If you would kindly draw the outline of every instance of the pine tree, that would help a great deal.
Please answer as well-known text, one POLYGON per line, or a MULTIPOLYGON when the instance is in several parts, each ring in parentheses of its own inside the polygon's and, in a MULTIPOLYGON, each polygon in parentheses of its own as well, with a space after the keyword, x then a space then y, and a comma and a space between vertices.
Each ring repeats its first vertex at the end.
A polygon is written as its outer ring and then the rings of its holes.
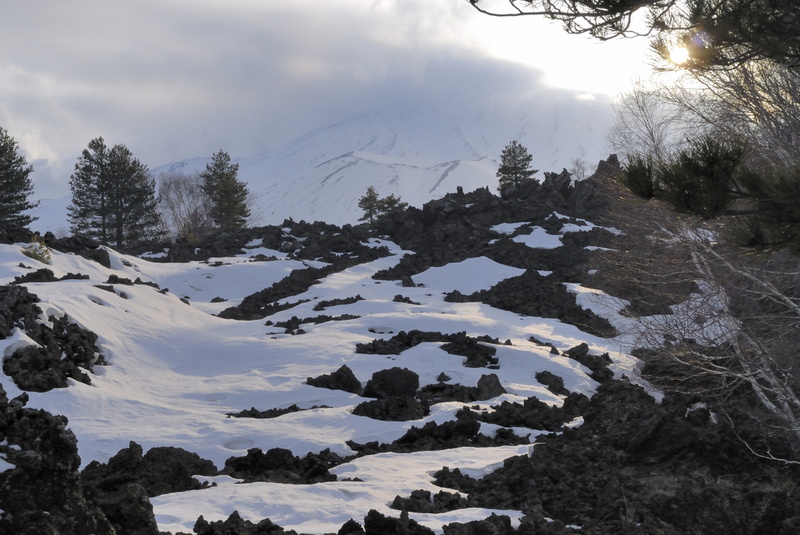
POLYGON ((377 192, 373 186, 369 186, 364 196, 360 198, 358 205, 364 212, 363 216, 358 221, 367 221, 372 224, 377 215, 380 213, 381 204, 381 200, 379 197, 377 192))
POLYGON ((246 226, 250 213, 247 203, 249 193, 246 183, 237 179, 239 164, 231 164, 231 157, 225 152, 220 150, 212 156, 212 160, 199 175, 203 181, 202 190, 210 199, 210 214, 216 224, 223 230, 228 230, 242 228, 246 226))
POLYGON ((499 188, 501 192, 509 187, 519 185, 524 181, 531 178, 538 170, 531 168, 532 155, 530 155, 526 147, 513 140, 504 149, 501 154, 501 163, 496 174, 499 179, 499 188))
POLYGON ((33 169, 28 165, 24 156, 19 154, 17 142, 10 136, 6 130, 0 127, 0 223, 12 223, 22 226, 26 226, 37 219, 23 212, 36 207, 38 203, 29 202, 29 197, 33 192, 33 187, 29 176, 33 169))
POLYGON ((148 168, 132 155, 131 151, 123 145, 117 145, 108 150, 102 137, 92 140, 79 158, 70 181, 72 204, 68 207, 72 234, 88 236, 104 243, 113 243, 118 247, 130 246, 160 238, 162 234, 160 218, 157 209, 158 199, 155 192, 155 181, 150 178, 148 168))
POLYGON ((400 197, 395 197, 394 193, 390 195, 379 200, 379 209, 380 215, 387 215, 399 211, 406 209, 408 207, 408 203, 402 202, 400 197))
POLYGON ((408 207, 407 203, 401 201, 400 197, 397 197, 393 194, 383 198, 379 197, 377 192, 373 186, 369 186, 365 195, 359 199, 358 205, 364 212, 363 216, 358 221, 369 221, 370 225, 377 219, 392 213, 403 210, 408 207))
POLYGON ((110 193, 108 197, 109 211, 115 243, 120 246, 152 241, 160 237, 162 233, 160 217, 157 209, 159 200, 156 195, 155 181, 150 176, 147 166, 134 157, 129 149, 123 145, 115 145, 109 153, 110 193))
POLYGON ((109 243, 109 226, 107 222, 109 217, 107 206, 108 187, 108 149, 102 137, 98 137, 90 141, 87 148, 83 150, 81 155, 75 165, 74 171, 70 178, 70 185, 72 196, 72 202, 68 209, 71 232, 76 235, 82 235, 96 239, 103 243, 109 243))

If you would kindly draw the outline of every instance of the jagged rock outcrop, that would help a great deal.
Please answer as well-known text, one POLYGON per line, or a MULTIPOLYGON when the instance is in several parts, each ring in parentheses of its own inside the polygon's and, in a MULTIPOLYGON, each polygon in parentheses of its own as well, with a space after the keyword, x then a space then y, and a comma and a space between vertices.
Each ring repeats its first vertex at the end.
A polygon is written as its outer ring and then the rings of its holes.
POLYGON ((329 469, 344 462, 343 458, 327 449, 317 454, 310 453, 303 458, 295 456, 290 450, 283 448, 273 448, 265 452, 258 448, 250 448, 245 456, 239 457, 232 457, 226 460, 222 473, 238 479, 242 479, 248 482, 255 481, 267 481, 281 483, 306 484, 337 480, 336 476, 330 473, 329 469))
POLYGON ((347 365, 343 365, 337 370, 330 374, 324 374, 315 378, 309 377, 306 382, 311 386, 336 390, 341 390, 360 395, 362 390, 361 384, 352 371, 347 365))
POLYGON ((145 496, 151 497, 167 493, 198 489, 203 486, 192 476, 197 475, 211 476, 217 474, 217 467, 210 461, 201 458, 196 454, 176 447, 154 447, 143 454, 143 447, 132 441, 128 448, 122 449, 106 463, 92 462, 82 471, 82 480, 87 489, 91 489, 97 493, 119 492, 118 488, 136 485, 141 487, 145 496))
POLYGON ((733 436, 728 427, 714 422, 709 413, 699 414, 679 398, 668 398, 659 404, 639 387, 620 381, 606 381, 583 410, 584 425, 539 438, 531 456, 520 456, 507 459, 502 467, 479 481, 464 475, 457 470, 444 469, 436 474, 437 485, 469 494, 469 506, 523 510, 529 515, 522 525, 529 529, 551 518, 561 525, 570 524, 599 535, 631 532, 651 534, 685 534, 702 532, 708 529, 734 534, 771 533, 786 535, 791 534, 800 509, 791 496, 798 480, 795 468, 772 466, 757 458, 733 436))
POLYGON ((281 527, 274 524, 271 520, 267 519, 260 520, 256 523, 242 519, 236 510, 225 520, 208 522, 200 515, 193 528, 193 532, 197 535, 296 535, 296 532, 292 530, 286 531, 281 527))
POLYGON ((17 386, 24 390, 43 392, 56 388, 66 387, 70 378, 87 384, 91 382, 89 375, 95 365, 103 365, 105 361, 96 345, 97 335, 69 321, 67 315, 49 318, 49 325, 38 319, 42 312, 36 303, 40 300, 23 286, 0 286, 0 339, 11 337, 13 328, 18 328, 37 344, 20 347, 3 359, 3 371, 12 378, 17 386))
MULTIPOLYGON (((62 535, 115 535, 121 532, 112 526, 98 505, 85 496, 78 470, 80 464, 76 437, 67 427, 67 419, 62 416, 55 416, 45 411, 25 407, 27 400, 26 394, 9 401, 4 389, 0 386, 0 503, 0 533, 20 535, 39 535, 52 533, 62 535)), ((156 527, 151 515, 152 527, 156 527)), ((123 531, 132 534, 137 531, 123 531)))

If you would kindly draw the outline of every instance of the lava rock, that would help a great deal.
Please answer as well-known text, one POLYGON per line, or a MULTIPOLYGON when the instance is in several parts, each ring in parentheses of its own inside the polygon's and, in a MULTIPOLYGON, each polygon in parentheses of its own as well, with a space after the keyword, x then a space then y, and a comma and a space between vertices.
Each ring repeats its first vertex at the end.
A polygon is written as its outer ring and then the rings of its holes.
POLYGON ((196 535, 296 535, 296 532, 292 530, 288 531, 281 527, 275 524, 270 519, 263 519, 256 524, 248 520, 243 520, 239 515, 238 511, 234 511, 226 520, 209 522, 205 520, 203 516, 200 516, 194 525, 193 530, 196 535))
POLYGON ((400 396, 392 396, 364 402, 353 408, 353 415, 368 417, 374 419, 386 421, 403 421, 418 420, 423 418, 428 415, 429 409, 427 405, 413 398, 400 396))
POLYGON ((258 448, 250 448, 244 457, 232 457, 226 460, 222 473, 238 479, 242 479, 248 482, 259 481, 265 481, 281 483, 306 484, 337 480, 335 475, 329 473, 329 468, 342 463, 346 460, 327 449, 317 454, 309 454, 302 459, 293 455, 290 450, 282 448, 273 448, 265 452, 258 448))
POLYGON ((150 513, 149 524, 153 529, 147 532, 125 531, 115 530, 101 509, 85 495, 78 470, 80 464, 76 437, 67 427, 67 419, 41 410, 26 408, 27 394, 9 401, 3 388, 0 386, 0 453, 13 468, 0 472, 0 533, 23 535, 90 533, 97 535, 112 535, 123 532, 157 535, 154 517, 150 513))
POLYGON ((384 399, 392 397, 415 397, 419 387, 419 376, 414 372, 405 368, 394 367, 387 370, 383 370, 373 373, 372 378, 365 384, 363 395, 366 397, 372 397, 380 399, 384 399))
POLYGON ((360 395, 362 391, 362 386, 350 368, 346 365, 342 365, 338 370, 330 374, 324 374, 315 378, 307 378, 306 384, 316 387, 343 391, 355 394, 360 395))

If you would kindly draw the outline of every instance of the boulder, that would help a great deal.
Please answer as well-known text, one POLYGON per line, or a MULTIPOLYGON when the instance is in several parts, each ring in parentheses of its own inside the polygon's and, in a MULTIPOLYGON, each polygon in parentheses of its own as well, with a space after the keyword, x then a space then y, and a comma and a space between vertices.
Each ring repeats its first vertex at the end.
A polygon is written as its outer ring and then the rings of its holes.
POLYGON ((360 395, 362 390, 361 384, 352 371, 347 365, 343 365, 337 370, 330 374, 324 374, 315 378, 308 378, 306 383, 311 386, 336 390, 341 390, 355 394, 360 395))
POLYGON ((112 526, 102 510, 84 492, 78 470, 80 464, 76 437, 67 427, 67 419, 41 410, 26 408, 27 394, 9 401, 4 390, 0 387, 0 457, 12 467, 0 472, 0 533, 24 535, 91 533, 95 535, 114 535, 118 533, 157 535, 152 511, 146 524, 152 529, 143 531, 127 530, 127 526, 120 526, 121 531, 112 526))
POLYGON ((372 397, 380 399, 384 399, 394 397, 415 397, 419 388, 419 376, 414 372, 405 368, 396 367, 386 370, 382 370, 374 373, 371 379, 365 384, 363 395, 366 397, 372 397))

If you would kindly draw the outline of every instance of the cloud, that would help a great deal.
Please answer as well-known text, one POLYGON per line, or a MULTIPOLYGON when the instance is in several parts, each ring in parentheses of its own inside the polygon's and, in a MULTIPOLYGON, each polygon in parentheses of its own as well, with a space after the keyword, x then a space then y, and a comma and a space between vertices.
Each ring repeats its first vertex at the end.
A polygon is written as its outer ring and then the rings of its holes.
POLYGON ((253 155, 287 142, 308 130, 362 111, 427 107, 454 116, 467 110, 492 110, 504 113, 574 103, 576 113, 586 113, 589 100, 546 86, 543 72, 529 66, 487 56, 465 36, 472 10, 455 2, 434 3, 417 0, 374 1, 352 0, 270 2, 251 0, 144 0, 122 3, 97 0, 45 1, 7 0, 0 27, 0 123, 16 138, 34 166, 37 197, 64 195, 73 163, 92 137, 103 136, 109 144, 123 143, 151 168, 172 160, 207 155, 221 148, 235 155, 253 155))

